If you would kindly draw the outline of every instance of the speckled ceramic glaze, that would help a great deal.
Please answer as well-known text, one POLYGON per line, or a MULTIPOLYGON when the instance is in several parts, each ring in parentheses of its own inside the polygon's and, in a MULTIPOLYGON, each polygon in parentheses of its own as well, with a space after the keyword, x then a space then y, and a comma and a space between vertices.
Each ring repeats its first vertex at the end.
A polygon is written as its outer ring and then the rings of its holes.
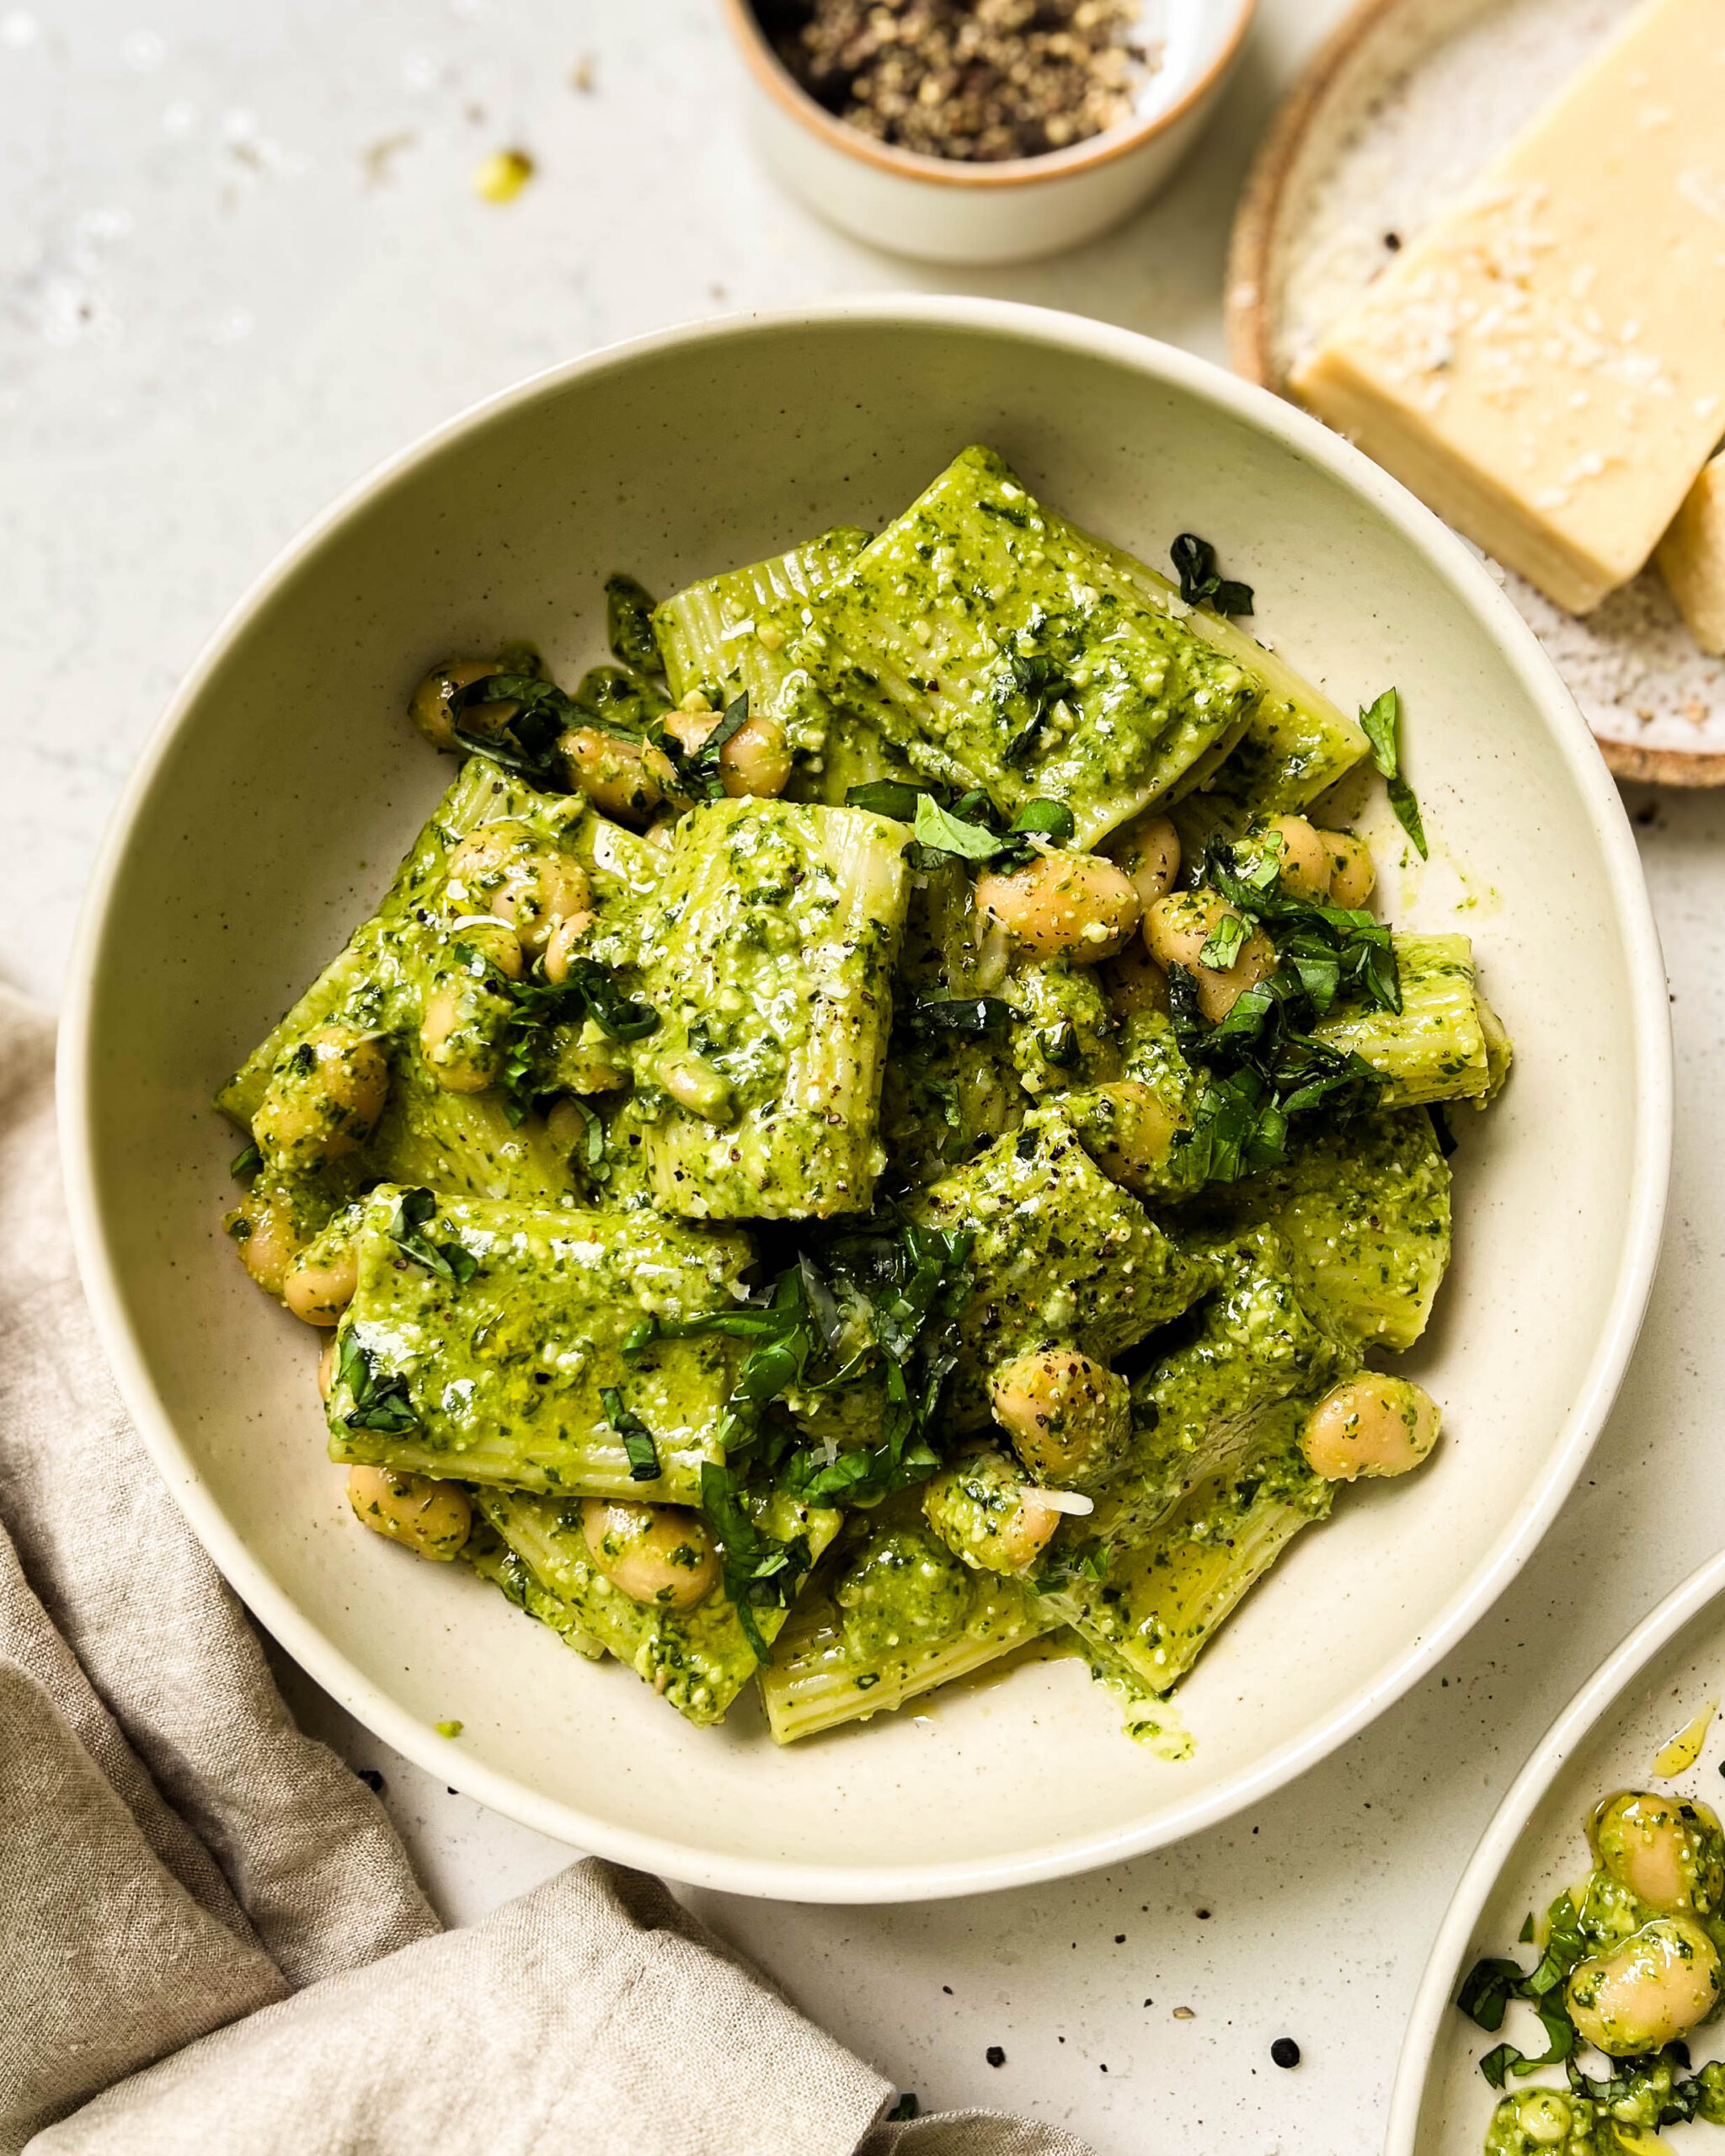
POLYGON ((66 1025, 63 1102, 67 1177, 88 1291, 123 1390, 161 1469, 219 1565, 294 1656, 380 1735, 454 1785, 551 1834, 678 1877, 747 1893, 839 1902, 946 1895, 1060 1875, 1177 1838, 1274 1790, 1359 1729, 1462 1634, 1533 1550, 1584 1460, 1616 1390, 1644 1306, 1662 1217, 1670 1129, 1664 979, 1629 830, 1588 734, 1529 632, 1468 552, 1396 484, 1301 414, 1194 359, 1105 326, 991 302, 859 301, 664 333, 539 377, 451 424, 356 488, 292 547, 225 625, 175 699, 120 810, 85 913, 66 1025), (1175 1762, 1124 1738, 1114 1703, 1074 1660, 1045 1662, 780 1753, 749 1701, 717 1732, 690 1730, 620 1666, 589 1666, 466 1573, 419 1563, 357 1526, 323 1454, 312 1334, 256 1294, 220 1230, 234 1143, 208 1097, 367 909, 451 772, 408 728, 403 698, 429 663, 509 634, 536 638, 565 680, 601 653, 603 574, 626 567, 661 591, 842 520, 879 526, 969 440, 994 443, 1054 504, 1156 562, 1181 530, 1200 531, 1258 594, 1253 627, 1349 707, 1396 682, 1434 856, 1429 871, 1402 870, 1381 798, 1365 806, 1397 920, 1469 931, 1519 1053, 1515 1078, 1491 1116, 1459 1116, 1457 1258, 1429 1337, 1404 1365, 1445 1401, 1450 1433, 1416 1481, 1350 1493, 1234 1619, 1178 1699, 1193 1755, 1175 1762))
MULTIPOLYGON (((1582 1828, 1599 1799, 1628 1787, 1647 1788, 1722 1807, 1725 1722, 1714 1715, 1695 1764, 1674 1778, 1657 1774, 1653 1763, 1667 1742, 1725 1698, 1725 1554, 1696 1572, 1609 1657, 1559 1717, 1505 1797, 1468 1866, 1444 1921, 1416 1999, 1395 2084, 1384 2156, 1477 2156, 1498 2096, 1477 2072, 1477 2060, 1502 2039, 1476 2028, 1452 2004, 1463 1976, 1481 1956, 1530 1956, 1515 1943, 1529 1911, 1541 1914, 1560 1892, 1585 1876, 1589 1861, 1582 1828)), ((1535 2018, 1527 2016, 1502 2031, 1533 2054, 1545 2048, 1535 2018)), ((1702 2027, 1690 2042, 1696 2065, 1725 2052, 1717 2028, 1702 2027)), ((1562 2086, 1558 2072, 1531 2079, 1562 2086)))

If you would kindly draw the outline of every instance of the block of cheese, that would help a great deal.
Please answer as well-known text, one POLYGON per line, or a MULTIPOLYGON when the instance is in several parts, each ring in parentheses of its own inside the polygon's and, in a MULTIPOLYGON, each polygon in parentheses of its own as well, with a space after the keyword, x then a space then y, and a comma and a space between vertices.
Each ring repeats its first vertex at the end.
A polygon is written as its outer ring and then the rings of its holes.
POLYGON ((1293 374, 1295 392, 1473 540, 1573 612, 1583 612, 1642 568, 1725 430, 1725 0, 1648 0, 1601 53, 1517 139, 1464 199, 1405 249, 1293 374))
POLYGON ((1704 467, 1656 552, 1658 568, 1697 643, 1706 652, 1725 654, 1725 453, 1704 467))

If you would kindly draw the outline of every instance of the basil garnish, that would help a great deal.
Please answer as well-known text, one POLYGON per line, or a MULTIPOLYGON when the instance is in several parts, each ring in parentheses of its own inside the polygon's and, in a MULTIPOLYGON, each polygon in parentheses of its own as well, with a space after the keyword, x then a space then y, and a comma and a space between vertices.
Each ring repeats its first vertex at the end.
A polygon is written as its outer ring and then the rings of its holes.
POLYGON ((606 1417, 621 1441, 629 1464, 632 1481, 659 1480, 662 1471, 656 1441, 650 1429, 633 1412, 624 1406, 620 1391, 614 1388, 603 1388, 601 1396, 606 1417))
POLYGON ((1392 686, 1359 712, 1359 723, 1370 744, 1374 766, 1385 778, 1391 808, 1423 860, 1429 857, 1421 817, 1414 792, 1400 771, 1399 722, 1399 692, 1392 686))
POLYGON ((1190 532, 1179 534, 1172 544, 1170 552, 1178 578, 1182 600, 1189 605, 1207 604, 1221 616, 1250 616, 1253 611, 1253 588, 1243 583, 1221 578, 1215 570, 1215 551, 1212 544, 1190 532))
POLYGON ((403 1255, 455 1287, 467 1284, 478 1271, 478 1261, 457 1242, 435 1243, 423 1232, 437 1214, 437 1198, 429 1188, 404 1189, 387 1232, 390 1240, 403 1255))
POLYGON ((348 1389, 354 1405, 343 1418, 347 1427, 398 1435, 418 1426, 418 1417, 413 1408, 405 1379, 397 1374, 379 1379, 371 1353, 359 1342, 350 1328, 344 1328, 339 1337, 336 1381, 348 1389))

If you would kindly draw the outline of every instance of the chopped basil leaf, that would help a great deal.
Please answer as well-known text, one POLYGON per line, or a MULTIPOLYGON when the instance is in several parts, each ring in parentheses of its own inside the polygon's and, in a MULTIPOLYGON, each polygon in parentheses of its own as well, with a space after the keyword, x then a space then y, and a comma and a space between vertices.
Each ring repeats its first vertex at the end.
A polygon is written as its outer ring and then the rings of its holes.
POLYGON ((924 846, 976 862, 991 862, 1001 850, 1002 842, 998 834, 981 825, 961 819, 940 806, 930 795, 919 795, 915 812, 914 829, 916 840, 924 846))
POLYGON ((850 787, 846 793, 846 805, 907 823, 914 823, 920 802, 932 797, 929 790, 900 782, 878 781, 850 787))
POLYGON ((601 1396, 606 1417, 621 1441, 629 1464, 632 1481, 658 1480, 663 1472, 654 1436, 639 1417, 624 1406, 620 1391, 614 1388, 603 1388, 601 1396))
POLYGON ((1253 590, 1248 584, 1220 577, 1215 569, 1215 550, 1210 543, 1190 532, 1179 534, 1169 550, 1179 579, 1181 600, 1189 605, 1208 604, 1217 612, 1225 616, 1250 616, 1253 611, 1253 590))
POLYGON ((479 679, 457 691, 450 699, 453 732, 463 745, 544 792, 569 792, 569 771, 558 744, 565 729, 586 722, 591 716, 553 683, 534 675, 501 672, 479 679), (462 724, 463 716, 483 705, 512 702, 517 707, 501 727, 480 730, 462 724))
POLYGON ((1518 1963, 1506 1959, 1493 1958, 1478 1961, 1464 1980, 1455 2002, 1459 2009, 1488 2033, 1495 2033, 1502 2025, 1509 2000, 1519 1995, 1523 1973, 1518 1963))
POLYGON ((387 1230, 389 1239, 403 1255, 455 1286, 466 1285, 478 1271, 478 1261, 457 1242, 434 1243, 423 1231, 436 1215, 437 1198, 429 1188, 404 1189, 387 1230))
POLYGON ((1033 858, 1037 849, 1031 841, 1043 837, 1061 843, 1073 836, 1076 824, 1065 803, 1039 796, 1026 803, 1004 833, 995 828, 993 808, 984 794, 973 791, 947 808, 931 793, 916 793, 913 814, 915 835, 919 845, 931 852, 955 856, 976 864, 991 863, 1001 871, 1012 871, 1033 858))
POLYGON ((606 581, 606 642, 620 664, 638 673, 659 674, 664 670, 653 621, 655 602, 642 584, 627 574, 613 573, 606 581))
POLYGON ((1001 999, 985 997, 970 999, 928 997, 911 1001, 897 1016, 909 1033, 979 1037, 999 1030, 1012 1016, 1012 1006, 1001 999))
POLYGON ((614 1040, 628 1043, 649 1036, 658 1029, 660 1016, 648 1003, 628 996, 611 970, 590 958, 579 958, 570 961, 563 991, 579 999, 603 1033, 614 1040))
POLYGON ((1399 695, 1392 686, 1359 713, 1359 723, 1370 744, 1374 765, 1385 779, 1391 808, 1422 859, 1429 858, 1421 816, 1413 791, 1401 773, 1399 740, 1399 695))
POLYGON ((418 1426, 405 1380, 397 1374, 379 1380, 371 1353, 359 1342, 350 1328, 344 1328, 338 1337, 337 1383, 346 1387, 355 1404, 343 1418, 347 1426, 396 1435, 418 1426))
POLYGON ((672 764, 677 791, 694 801, 716 801, 724 797, 720 764, 722 750, 747 722, 750 716, 750 694, 745 689, 727 706, 722 716, 695 750, 689 752, 670 732, 661 725, 653 729, 649 737, 672 764))
POLYGON ((248 1182, 254 1180, 261 1171, 263 1164, 261 1154, 255 1143, 249 1143, 232 1160, 230 1166, 231 1175, 237 1180, 248 1182))
POLYGON ((1224 973, 1234 965, 1248 932, 1247 921, 1236 913, 1223 916, 1210 932, 1199 954, 1199 963, 1207 969, 1224 973))
POLYGON ((760 1630, 755 1611, 764 1607, 788 1607, 812 1563, 807 1538, 799 1534, 784 1543, 758 1528, 749 1514, 740 1483, 729 1467, 702 1462, 700 1509, 719 1547, 724 1590, 735 1609, 742 1630, 757 1660, 765 1663, 771 1654, 760 1630))
POLYGON ((1001 752, 1001 761, 1009 768, 1029 764, 1054 712, 1068 708, 1064 702, 1074 691, 1064 662, 1047 647, 1051 626, 1039 609, 1025 626, 1013 635, 1012 648, 1001 656, 991 694, 998 718, 1011 732, 1001 752))
POLYGON ((567 1099, 583 1120, 583 1132, 577 1151, 590 1173, 598 1175, 602 1169, 605 1156, 606 1131, 602 1118, 578 1095, 566 1095, 567 1099))
POLYGON ((1061 845, 1074 837, 1076 820, 1065 803, 1044 797, 1037 797, 1026 803, 1014 818, 1008 832, 1044 836, 1061 845))

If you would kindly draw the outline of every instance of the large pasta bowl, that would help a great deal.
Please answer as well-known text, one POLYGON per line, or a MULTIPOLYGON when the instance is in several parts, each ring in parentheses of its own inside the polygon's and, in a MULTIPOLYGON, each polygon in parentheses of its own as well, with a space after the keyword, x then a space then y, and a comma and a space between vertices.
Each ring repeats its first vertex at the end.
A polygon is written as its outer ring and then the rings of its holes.
POLYGON ((117 817, 84 916, 63 1049, 66 1169, 87 1286, 121 1387, 160 1470, 220 1567, 288 1652, 380 1737, 480 1800, 570 1843, 721 1890, 813 1900, 893 1900, 995 1888, 1081 1870, 1177 1839, 1266 1796, 1360 1730, 1458 1640, 1537 1546, 1608 1413, 1643 1311, 1660 1230, 1669 1150, 1669 1053, 1663 971, 1630 830, 1583 723, 1530 633, 1476 559, 1396 483, 1299 412, 1193 358, 1103 325, 994 302, 905 299, 846 302, 667 331, 542 376, 453 422, 357 486, 293 545, 221 629, 175 699, 117 817), (1456 1259, 1431 1330, 1406 1366, 1445 1402, 1448 1434, 1420 1477, 1362 1491, 1300 1541, 1210 1648, 1178 1698, 1188 1743, 1130 1742, 1115 1700, 1075 1659, 1047 1659, 781 1751, 746 1698, 718 1730, 689 1728, 622 1668, 585 1663, 461 1567, 422 1564, 356 1526, 324 1453, 307 1330, 254 1292, 220 1229, 232 1141, 209 1097, 368 909, 449 776, 403 723, 406 690, 438 658, 510 634, 533 638, 563 680, 601 654, 601 580, 624 567, 660 590, 837 524, 879 526, 969 441, 1000 449, 1047 502, 1153 562, 1180 531, 1200 532, 1258 595, 1252 628, 1349 710, 1395 682, 1433 854, 1424 869, 1379 829, 1387 907, 1402 923, 1468 931, 1519 1053, 1514 1078, 1490 1116, 1458 1118, 1456 1259))

